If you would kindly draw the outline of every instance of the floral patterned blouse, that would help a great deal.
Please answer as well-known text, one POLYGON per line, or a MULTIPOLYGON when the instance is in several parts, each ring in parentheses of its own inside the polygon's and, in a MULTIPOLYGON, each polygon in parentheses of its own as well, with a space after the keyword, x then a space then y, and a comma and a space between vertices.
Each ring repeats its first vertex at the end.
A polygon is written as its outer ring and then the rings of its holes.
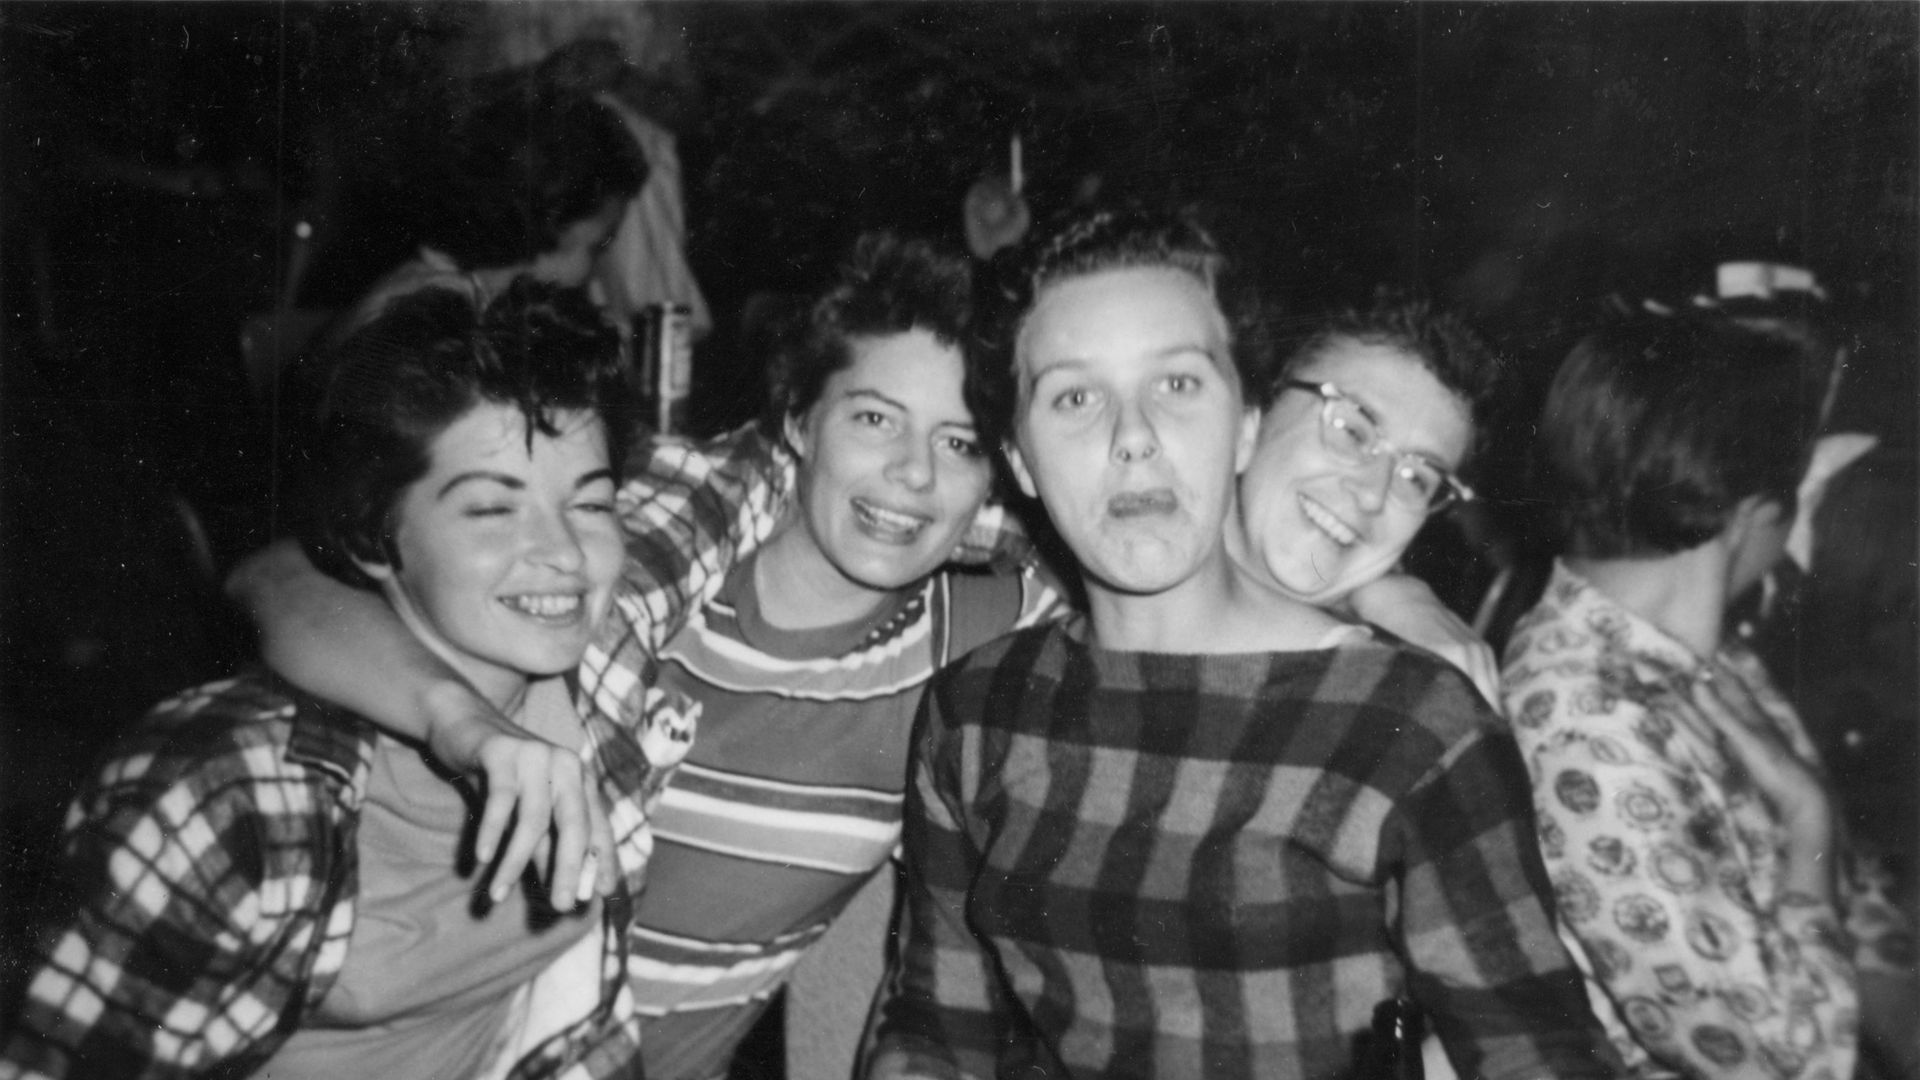
POLYGON ((1843 881, 1839 901, 1862 912, 1845 928, 1832 908, 1783 895, 1779 883, 1785 838, 1777 816, 1719 744, 1700 735, 1714 727, 1690 697, 1696 681, 1717 680, 1723 696, 1747 724, 1771 726, 1802 758, 1817 762, 1816 751, 1794 712, 1744 645, 1732 639, 1705 661, 1663 631, 1620 606, 1560 564, 1538 606, 1516 626, 1503 673, 1504 704, 1531 774, 1540 840, 1562 920, 1561 932, 1584 972, 1595 1010, 1636 1075, 1819 1080, 1851 1078, 1857 1055, 1856 959, 1847 929, 1861 935, 1865 956, 1903 929, 1891 906, 1843 881))

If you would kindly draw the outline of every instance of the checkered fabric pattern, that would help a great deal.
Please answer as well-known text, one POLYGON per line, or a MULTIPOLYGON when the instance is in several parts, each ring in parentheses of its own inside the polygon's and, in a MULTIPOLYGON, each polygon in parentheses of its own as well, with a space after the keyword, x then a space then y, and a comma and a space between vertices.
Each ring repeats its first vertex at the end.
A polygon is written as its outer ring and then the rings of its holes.
POLYGON ((1184 656, 1101 651, 1078 622, 1002 637, 939 675, 926 696, 906 814, 908 913, 877 1048, 918 1076, 1338 1077, 1348 1074, 1376 1003, 1407 990, 1423 1005, 1460 1075, 1504 1079, 1616 1075, 1619 1067, 1553 927, 1549 885, 1534 841, 1526 775, 1509 734, 1463 678, 1433 658, 1382 638, 1293 653, 1184 656))
MULTIPOLYGON (((0 1054, 0 1077, 99 1077, 117 1080, 248 1074, 267 1061, 333 985, 346 958, 357 898, 356 830, 375 744, 375 729, 364 719, 301 694, 261 671, 193 689, 164 702, 128 733, 70 809, 65 826, 61 883, 70 919, 50 932, 0 1054)), ((608 903, 600 1008, 517 1063, 513 1077, 602 1078, 637 1074, 638 1028, 624 976, 623 928, 631 910, 624 893, 608 903)), ((602 785, 640 787, 632 770, 646 767, 636 748, 602 723, 590 733, 602 785)))

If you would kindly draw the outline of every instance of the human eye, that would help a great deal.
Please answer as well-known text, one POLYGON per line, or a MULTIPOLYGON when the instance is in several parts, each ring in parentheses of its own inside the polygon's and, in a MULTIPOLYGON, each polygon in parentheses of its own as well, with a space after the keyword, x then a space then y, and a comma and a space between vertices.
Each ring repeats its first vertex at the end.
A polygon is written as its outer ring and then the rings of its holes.
POLYGON ((1421 458, 1408 458, 1397 467, 1397 474, 1410 501, 1416 501, 1421 505, 1430 504, 1438 494, 1445 481, 1437 467, 1421 458))
POLYGON ((977 438, 967 435, 951 435, 944 438, 944 446, 956 456, 970 460, 978 459, 985 456, 985 452, 977 438))
POLYGON ((1166 377, 1164 384, 1167 390, 1176 395, 1188 395, 1198 392, 1204 384, 1202 377, 1191 373, 1175 373, 1166 377))
POLYGON ((1367 415, 1349 402, 1335 401, 1327 416, 1327 425, 1336 438, 1340 449, 1357 456, 1364 456, 1376 441, 1376 430, 1367 415))
POLYGON ((516 508, 511 501, 503 499, 483 499, 468 503, 462 507, 462 516, 473 519, 490 519, 506 517, 512 515, 516 508))
POLYGON ((1082 387, 1070 387, 1055 394, 1051 400, 1051 407, 1058 412, 1075 412, 1083 410, 1092 404, 1095 395, 1092 390, 1082 387))

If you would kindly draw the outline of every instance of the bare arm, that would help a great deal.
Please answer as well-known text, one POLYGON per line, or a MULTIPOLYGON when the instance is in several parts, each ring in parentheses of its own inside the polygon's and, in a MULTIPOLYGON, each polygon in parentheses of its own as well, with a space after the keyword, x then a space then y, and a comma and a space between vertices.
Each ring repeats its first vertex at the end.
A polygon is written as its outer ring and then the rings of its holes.
POLYGON ((1500 701, 1499 666, 1493 652, 1468 624, 1446 607, 1425 582, 1406 573, 1392 573, 1359 588, 1351 594, 1350 603, 1357 617, 1380 626, 1411 643, 1431 651, 1462 671, 1490 704, 1500 701))
POLYGON ((579 754, 534 736, 506 719, 406 630, 381 598, 338 582, 315 569, 295 542, 282 540, 247 558, 228 579, 228 593, 258 625, 264 660, 287 679, 311 693, 354 710, 392 734, 424 744, 437 760, 457 771, 480 779, 486 799, 474 846, 479 866, 493 865, 492 893, 502 898, 553 831, 551 901, 563 911, 592 890, 609 893, 615 886, 612 833, 579 754), (581 875, 588 851, 597 853, 589 881, 581 875), (491 862, 503 836, 508 840, 497 865, 491 862))

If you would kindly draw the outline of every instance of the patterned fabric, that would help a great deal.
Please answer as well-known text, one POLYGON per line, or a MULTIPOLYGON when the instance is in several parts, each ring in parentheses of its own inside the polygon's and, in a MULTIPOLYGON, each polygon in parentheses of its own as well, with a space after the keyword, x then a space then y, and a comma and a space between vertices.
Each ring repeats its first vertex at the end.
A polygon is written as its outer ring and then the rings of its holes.
POLYGON ((1505 728, 1462 677, 1432 657, 1383 638, 1300 652, 1191 656, 1114 652, 1090 646, 1082 621, 1003 637, 938 675, 927 692, 907 806, 908 914, 877 1046, 921 1076, 1338 1077, 1348 1072, 1376 1004, 1406 989, 1425 1006, 1462 1077, 1613 1076, 1619 1064, 1586 1005, 1577 975, 1553 930, 1547 879, 1533 840, 1524 769, 1505 728))
MULTIPOLYGON (((62 870, 74 918, 49 936, 0 1059, 0 1077, 150 1078, 247 1074, 265 1062, 331 988, 343 965, 355 918, 357 887, 356 830, 375 745, 374 729, 364 719, 302 695, 270 674, 254 673, 190 690, 163 703, 129 733, 68 812, 62 870)), ((511 1076, 584 1078, 628 1075, 637 1057, 638 1024, 625 983, 621 932, 630 909, 623 895, 607 905, 599 1007, 521 1060, 511 1076)), ((591 729, 589 754, 604 784, 631 792, 645 763, 625 737, 601 724, 591 729)))
POLYGON ((953 654, 1051 613, 1058 597, 1029 578, 943 572, 857 624, 799 632, 777 630, 760 618, 749 558, 724 588, 660 653, 662 686, 702 702, 701 734, 652 816, 657 845, 649 890, 640 897, 630 942, 635 995, 642 1015, 666 1019, 644 1027, 647 1073, 652 1080, 699 1080, 724 1073, 736 1046, 805 953, 898 845, 910 728, 925 683, 953 654))
MULTIPOLYGON (((1564 934, 1587 975, 1590 998, 1622 1054, 1639 1074, 1726 1078, 1851 1077, 1855 1065, 1857 1012, 1854 965, 1834 909, 1783 898, 1778 876, 1785 838, 1779 820, 1744 773, 1732 766, 1719 745, 1696 734, 1713 726, 1690 698, 1697 680, 1722 680, 1729 706, 1751 701, 1744 722, 1773 729, 1809 763, 1818 759, 1798 719, 1741 641, 1732 637, 1706 662, 1663 631, 1614 602, 1563 565, 1556 565, 1542 600, 1515 628, 1503 676, 1505 703, 1532 777, 1542 850, 1554 882, 1564 934)), ((1885 905, 1859 924, 1872 939, 1894 931, 1893 910, 1885 905)))
MULTIPOLYGON (((582 660, 579 677, 597 714, 634 733, 656 770, 655 785, 663 784, 691 745, 701 705, 686 693, 660 685, 656 658, 667 639, 718 594, 730 571, 773 533, 795 490, 796 463, 790 453, 751 424, 706 441, 660 436, 638 444, 627 462, 617 501, 626 548, 621 588, 616 590, 612 611, 582 660)), ((1030 548, 1016 523, 997 505, 984 506, 963 537, 954 561, 972 565, 1019 566, 1030 548)), ((647 842, 643 815, 613 821, 617 832, 647 842)))
MULTIPOLYGON (((672 805, 645 808, 676 820, 690 802, 696 805, 717 779, 697 763, 679 777, 704 708, 699 688, 663 675, 660 659, 665 644, 715 599, 735 568, 745 563, 778 526, 795 490, 797 463, 784 447, 750 424, 709 440, 658 436, 639 445, 629 459, 618 499, 626 545, 622 587, 616 594, 613 613, 587 651, 579 673, 595 714, 636 734, 661 779, 674 774, 672 805)), ((955 562, 1002 567, 1019 567, 1031 548, 1017 526, 998 506, 987 506, 964 535, 955 562)), ((694 1070, 711 1062, 705 1025, 678 1032, 672 1018, 659 1017, 649 1023, 649 1073, 674 1076, 680 1067, 663 1055, 671 1045, 687 1045, 694 1070)), ((870 850, 891 848, 904 769, 900 768, 889 782, 855 796, 865 814, 885 823, 870 850)), ((688 881, 711 892, 714 883, 665 868, 656 873, 645 896, 649 904, 665 904, 671 882, 688 881)), ((686 944, 658 932, 635 934, 631 946, 658 962, 686 944)), ((1041 609, 1060 603, 1058 596, 1030 578, 1020 585, 1019 608, 1041 609)), ((647 976, 636 975, 635 985, 646 998, 673 992, 683 973, 654 964, 661 986, 650 987, 647 976)), ((650 844, 653 833, 642 813, 626 823, 630 832, 650 844)), ((803 938, 785 944, 797 956, 818 931, 810 928, 803 938)), ((709 905, 715 913, 734 909, 743 894, 735 892, 722 904, 709 905)), ((788 959, 770 977, 776 987, 791 967, 788 959)), ((867 855, 849 860, 844 852, 834 857, 851 866, 865 862, 867 855)), ((776 784, 745 802, 767 802, 776 784)), ((713 746, 717 739, 709 732, 701 745, 713 746)), ((789 828, 775 846, 795 838, 789 828)), ((1011 618, 996 625, 995 632, 1012 625, 1011 618)), ((767 844, 765 835, 748 843, 767 844)))

